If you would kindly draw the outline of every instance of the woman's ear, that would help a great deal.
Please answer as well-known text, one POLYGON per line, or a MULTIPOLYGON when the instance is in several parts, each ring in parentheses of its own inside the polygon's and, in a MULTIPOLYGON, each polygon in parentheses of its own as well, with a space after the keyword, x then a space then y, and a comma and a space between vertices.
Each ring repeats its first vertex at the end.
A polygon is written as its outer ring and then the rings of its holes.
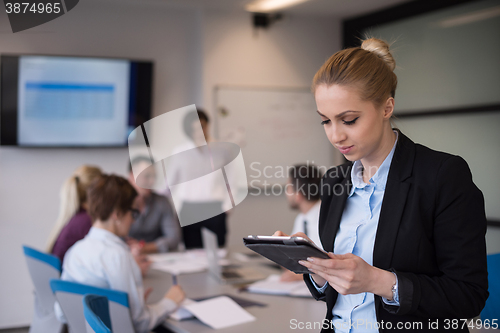
POLYGON ((121 217, 121 213, 120 215, 117 210, 113 210, 113 211, 110 216, 109 220, 113 221, 114 222, 119 222, 121 217))
POLYGON ((393 97, 389 97, 386 101, 384 107, 384 119, 389 119, 392 117, 394 110, 395 102, 393 97))

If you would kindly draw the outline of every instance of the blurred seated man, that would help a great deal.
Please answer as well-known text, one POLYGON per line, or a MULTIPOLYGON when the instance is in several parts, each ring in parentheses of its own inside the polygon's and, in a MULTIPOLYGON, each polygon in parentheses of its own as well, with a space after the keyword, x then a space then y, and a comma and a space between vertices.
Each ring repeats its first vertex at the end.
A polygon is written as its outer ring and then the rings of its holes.
MULTIPOLYGON (((294 224, 292 235, 298 232, 302 232, 308 236, 319 248, 323 248, 319 236, 319 227, 318 225, 321 200, 320 202, 321 189, 320 185, 321 181, 321 177, 319 169, 313 165, 299 164, 289 168, 289 176, 285 190, 287 199, 291 208, 300 212, 296 218, 294 224)), ((303 280, 302 274, 296 274, 286 269, 281 277, 281 281, 294 281, 303 280)))
POLYGON ((129 166, 129 181, 138 193, 137 204, 138 202, 138 208, 141 213, 134 224, 130 227, 128 244, 131 246, 132 250, 138 251, 145 254, 150 253, 175 251, 181 239, 181 230, 179 222, 173 208, 167 198, 161 195, 156 194, 150 189, 141 187, 140 185, 151 188, 156 179, 154 168, 148 168, 151 164, 149 157, 139 156, 134 158, 129 166), (143 170, 140 175, 141 182, 137 185, 132 170, 132 166, 137 170, 143 170))

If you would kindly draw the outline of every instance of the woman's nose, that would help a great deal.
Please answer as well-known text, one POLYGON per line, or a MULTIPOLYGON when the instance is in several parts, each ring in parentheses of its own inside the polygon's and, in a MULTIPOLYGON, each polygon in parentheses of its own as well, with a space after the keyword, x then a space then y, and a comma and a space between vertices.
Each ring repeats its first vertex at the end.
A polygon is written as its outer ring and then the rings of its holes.
POLYGON ((332 126, 330 129, 329 133, 328 131, 328 135, 330 142, 334 145, 336 145, 342 142, 346 139, 346 135, 345 134, 342 130, 335 126, 332 126))

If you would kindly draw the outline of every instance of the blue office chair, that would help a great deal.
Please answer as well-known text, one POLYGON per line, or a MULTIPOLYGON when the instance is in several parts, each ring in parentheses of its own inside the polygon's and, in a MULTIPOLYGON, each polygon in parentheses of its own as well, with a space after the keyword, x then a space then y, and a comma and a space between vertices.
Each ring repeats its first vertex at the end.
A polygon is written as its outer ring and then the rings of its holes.
POLYGON ((61 272, 61 263, 59 259, 52 255, 44 253, 27 246, 22 246, 30 275, 35 288, 35 295, 34 316, 30 328, 30 333, 38 333, 53 332, 58 333, 63 330, 64 324, 60 323, 57 319, 54 312, 54 304, 56 300, 50 286, 50 279, 59 279, 61 272))
POLYGON ((491 325, 493 319, 499 320, 500 316, 500 253, 496 253, 498 254, 487 255, 488 275, 488 279, 489 285, 488 289, 489 293, 489 297, 486 302, 485 306, 481 313, 481 319, 484 323, 487 319, 491 325))
POLYGON ((66 319, 71 333, 87 333, 86 321, 84 316, 83 301, 84 295, 89 294, 104 296, 108 299, 111 326, 113 331, 121 333, 135 333, 130 312, 130 308, 127 293, 119 291, 91 286, 73 282, 52 279, 50 282, 51 287, 66 319))
POLYGON ((111 321, 109 311, 108 300, 105 296, 91 295, 93 294, 88 294, 83 297, 84 316, 86 320, 87 333, 111 333, 111 321))

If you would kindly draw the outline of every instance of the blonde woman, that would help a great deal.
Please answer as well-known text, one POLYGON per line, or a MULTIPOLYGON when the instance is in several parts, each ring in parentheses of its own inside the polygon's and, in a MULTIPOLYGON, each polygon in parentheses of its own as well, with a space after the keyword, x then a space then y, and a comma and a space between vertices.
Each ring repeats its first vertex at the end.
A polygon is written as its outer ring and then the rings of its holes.
POLYGON ((59 216, 50 236, 47 248, 47 252, 54 254, 62 261, 68 249, 79 240, 85 237, 92 225, 92 221, 87 212, 87 189, 91 183, 102 175, 101 169, 94 166, 84 165, 75 170, 71 177, 66 180, 61 189, 60 196, 60 209, 59 216))
MULTIPOLYGON (((473 182, 468 165, 461 157, 433 150, 415 143, 400 131, 391 127, 391 119, 394 109, 397 78, 394 72, 395 62, 386 42, 373 38, 364 41, 360 47, 346 49, 336 53, 319 69, 312 82, 320 121, 329 140, 345 157, 349 162, 329 170, 323 179, 319 226, 320 240, 330 259, 309 258, 301 263, 312 273, 303 276, 314 298, 327 302, 327 314, 322 326, 322 333, 331 332, 367 333, 400 331, 411 332, 469 332, 466 326, 457 324, 480 314, 488 295, 485 236, 486 224, 483 195, 473 182)), ((295 235, 306 237, 302 232, 295 235)))

